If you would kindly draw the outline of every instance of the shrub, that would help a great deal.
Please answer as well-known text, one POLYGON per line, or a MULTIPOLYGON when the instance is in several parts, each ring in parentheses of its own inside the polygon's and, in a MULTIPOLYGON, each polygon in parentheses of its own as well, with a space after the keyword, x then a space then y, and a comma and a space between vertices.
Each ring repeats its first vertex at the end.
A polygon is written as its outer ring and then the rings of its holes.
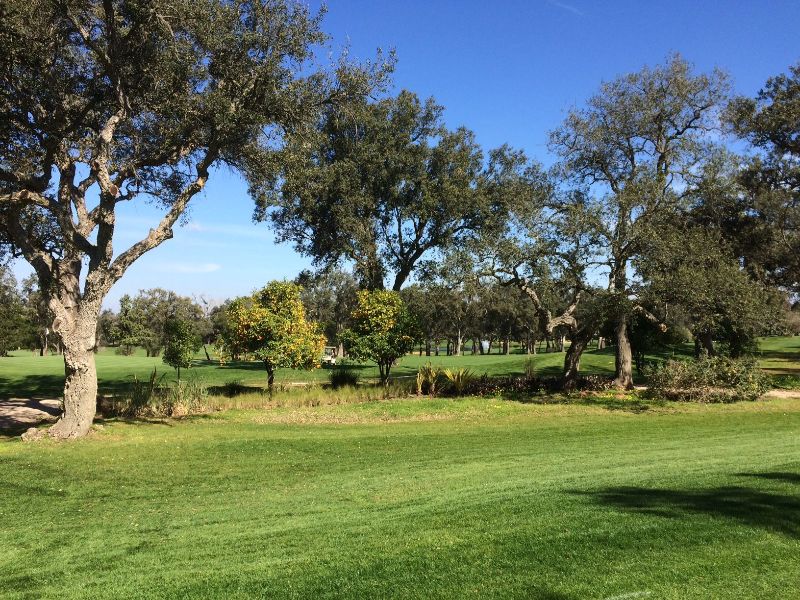
POLYGON ((736 359, 718 356, 701 358, 695 361, 669 360, 650 369, 648 395, 667 399, 704 402, 728 402, 757 399, 770 388, 769 378, 758 366, 754 358, 736 359))
POLYGON ((333 389, 337 389, 348 386, 354 387, 359 383, 360 376, 356 371, 351 368, 344 366, 337 366, 332 368, 329 374, 329 380, 333 389))
POLYGON ((157 371, 155 367, 147 380, 140 380, 135 374, 128 395, 124 400, 124 404, 120 408, 119 414, 122 416, 128 416, 133 417, 143 415, 155 403, 160 385, 164 375, 158 378, 157 371))
POLYGON ((426 395, 435 396, 437 388, 437 384, 440 377, 440 371, 429 362, 427 364, 420 367, 416 377, 416 385, 417 395, 426 395))
POLYGON ((133 355, 135 350, 134 346, 126 344, 121 344, 115 348, 115 354, 123 356, 129 356, 133 355))
POLYGON ((448 391, 449 391, 456 396, 462 396, 475 379, 475 377, 470 369, 466 368, 462 368, 458 369, 444 369, 443 374, 447 382, 448 391))
POLYGON ((528 358, 525 362, 524 366, 526 379, 533 380, 536 378, 535 361, 533 358, 528 358))
POLYGON ((117 416, 134 418, 149 417, 175 416, 197 412, 203 409, 208 393, 208 388, 200 378, 192 377, 169 384, 163 384, 164 374, 159 378, 155 367, 149 377, 144 381, 135 376, 131 385, 127 392, 116 398, 109 400, 103 400, 100 405, 100 412, 106 416, 117 416))
POLYGON ((160 402, 154 407, 156 415, 175 416, 189 414, 202 411, 208 394, 208 389, 204 382, 198 377, 189 377, 162 388, 163 393, 159 395, 160 402))
POLYGON ((227 397, 233 397, 247 392, 249 388, 242 383, 241 380, 231 380, 227 381, 221 386, 220 391, 227 397))

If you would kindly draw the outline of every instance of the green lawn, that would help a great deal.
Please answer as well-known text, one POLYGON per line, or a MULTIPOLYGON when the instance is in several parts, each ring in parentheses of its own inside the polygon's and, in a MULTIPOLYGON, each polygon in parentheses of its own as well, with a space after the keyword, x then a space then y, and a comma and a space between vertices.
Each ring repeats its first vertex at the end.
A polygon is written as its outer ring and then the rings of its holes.
MULTIPOLYGON (((504 375, 524 374, 526 361, 533 361, 537 373, 544 375, 558 375, 562 370, 564 353, 549 353, 532 356, 521 354, 502 355, 426 356, 410 355, 401 360, 392 372, 392 377, 409 377, 415 375, 420 365, 430 362, 441 367, 469 367, 475 374, 504 375)), ((38 357, 29 352, 16 352, 10 357, 0 358, 0 399, 11 397, 60 397, 63 384, 63 362, 60 356, 38 357)), ((161 358, 147 358, 142 351, 132 356, 119 356, 111 349, 104 349, 96 356, 101 393, 117 393, 129 386, 134 376, 146 379, 154 368, 169 381, 175 378, 175 372, 162 362, 161 358)), ((218 386, 231 381, 238 381, 247 386, 263 387, 266 383, 266 374, 261 363, 255 362, 237 362, 220 367, 217 363, 204 360, 199 354, 191 373, 210 386, 218 386)), ((766 338, 760 342, 762 365, 771 373, 790 382, 788 387, 795 387, 793 382, 800 377, 800 336, 796 337, 766 338)), ((582 361, 582 369, 587 373, 612 374, 614 366, 613 347, 600 351, 593 349, 586 352, 582 361)), ((278 371, 276 378, 277 383, 319 381, 327 381, 329 373, 324 368, 313 371, 296 371, 285 369, 278 371)), ((374 364, 355 365, 364 380, 377 379, 378 371, 374 364)), ((685 347, 662 352, 656 358, 665 358, 675 354, 690 354, 691 347, 685 347)))
MULTIPOLYGON (((500 355, 430 356, 407 355, 392 371, 392 377, 407 377, 415 375, 420 365, 430 362, 443 367, 468 367, 477 374, 504 375, 524 374, 526 360, 533 360, 538 373, 553 375, 560 373, 564 358, 564 353, 550 353, 529 357, 522 354, 500 355)), ((16 352, 10 357, 0 358, 0 397, 60 396, 63 386, 63 359, 59 356, 38 357, 29 352, 16 352)), ((111 349, 103 349, 96 357, 100 389, 101 393, 114 393, 127 388, 135 375, 141 379, 149 376, 154 367, 169 381, 175 378, 174 370, 163 363, 161 358, 146 358, 142 352, 132 356, 119 356, 111 349)), ((245 385, 262 387, 266 385, 266 373, 261 362, 237 362, 223 365, 201 359, 199 355, 190 373, 210 386, 218 386, 230 381, 238 381, 245 385)), ((326 382, 329 376, 329 370, 300 371, 283 368, 277 372, 276 383, 319 381, 326 382)), ((613 351, 589 352, 582 363, 587 372, 612 372, 614 363, 613 351)), ((354 365, 364 380, 377 379, 378 368, 372 364, 354 365)))
POLYGON ((344 406, 228 412, 167 423, 109 422, 91 438, 67 444, 0 441, 0 596, 6 598, 390 597, 395 598, 515 597, 522 598, 800 598, 800 399, 783 399, 731 405, 646 404, 615 400, 611 394, 580 405, 540 405, 491 400, 404 400, 344 406))

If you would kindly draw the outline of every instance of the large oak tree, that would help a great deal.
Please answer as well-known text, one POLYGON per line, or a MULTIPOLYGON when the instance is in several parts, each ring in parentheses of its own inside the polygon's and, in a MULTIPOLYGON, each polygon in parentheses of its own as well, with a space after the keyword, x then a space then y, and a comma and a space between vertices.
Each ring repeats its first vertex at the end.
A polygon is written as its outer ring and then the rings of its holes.
POLYGON ((221 164, 246 174, 256 196, 276 174, 274 155, 287 131, 298 132, 315 119, 318 110, 355 90, 361 97, 380 68, 354 69, 341 62, 328 69, 314 63, 314 48, 326 39, 320 28, 320 17, 295 0, 10 0, 3 3, 0 31, 0 202, 2 237, 34 267, 55 318, 52 327, 63 341, 66 378, 63 415, 49 431, 53 437, 70 438, 87 434, 94 416, 97 384, 94 356, 96 322, 104 297, 135 260, 172 236, 173 228, 193 198, 203 189, 214 167, 221 164), (113 246, 118 206, 123 203, 154 201, 164 208, 163 216, 142 240, 121 251, 113 246))
POLYGON ((551 149, 559 156, 563 174, 586 189, 587 205, 602 216, 594 221, 594 233, 602 246, 602 256, 592 266, 603 270, 608 282, 608 289, 615 299, 614 331, 616 339, 616 385, 626 388, 632 387, 632 355, 627 324, 634 311, 644 311, 636 296, 636 286, 632 274, 632 259, 638 255, 652 232, 651 223, 675 212, 690 188, 693 177, 708 155, 710 133, 718 127, 718 114, 727 93, 726 77, 720 72, 696 75, 689 64, 679 56, 673 56, 663 64, 623 76, 603 84, 599 92, 590 98, 585 107, 570 111, 565 121, 551 136, 551 149))
POLYGON ((272 200, 278 207, 269 212, 270 204, 264 206, 281 240, 293 242, 297 250, 309 256, 321 267, 343 260, 353 263, 364 289, 383 289, 388 275, 391 279, 390 288, 398 292, 422 259, 459 244, 478 229, 488 228, 504 209, 491 203, 478 189, 484 158, 472 132, 464 128, 449 130, 442 123, 442 108, 432 99, 423 102, 412 92, 406 92, 375 102, 366 99, 343 106, 331 106, 323 113, 312 145, 306 137, 291 140, 280 187, 272 200))
POLYGON ((770 78, 754 99, 738 98, 731 103, 727 115, 736 133, 750 142, 757 151, 739 175, 738 182, 748 193, 747 214, 752 224, 751 231, 732 231, 732 238, 738 238, 751 268, 760 269, 763 276, 770 281, 795 292, 800 291, 800 63, 790 68, 788 73, 770 78))

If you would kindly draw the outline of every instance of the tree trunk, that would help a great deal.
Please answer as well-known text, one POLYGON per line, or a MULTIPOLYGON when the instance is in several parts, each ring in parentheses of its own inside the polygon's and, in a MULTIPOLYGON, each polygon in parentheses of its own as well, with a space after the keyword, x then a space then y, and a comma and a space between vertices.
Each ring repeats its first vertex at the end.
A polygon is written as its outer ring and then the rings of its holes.
POLYGON ((632 360, 632 351, 627 329, 627 318, 623 315, 618 318, 615 328, 616 343, 615 350, 615 358, 616 376, 614 381, 614 385, 619 388, 626 389, 633 389, 633 384, 632 369, 633 365, 632 360))
POLYGON ((271 390, 273 388, 274 382, 275 369, 269 365, 270 364, 265 363, 265 367, 267 371, 268 377, 268 386, 271 390))
POLYGON ((709 331, 704 331, 700 336, 700 341, 703 348, 709 357, 713 357, 716 356, 716 351, 714 346, 712 333, 709 331))
POLYGON ((457 335, 455 340, 454 355, 459 356, 462 354, 463 339, 462 334, 460 330, 458 330, 457 335))
POLYGON ((81 437, 88 433, 92 425, 96 410, 97 394, 97 376, 94 353, 90 350, 82 349, 79 344, 65 344, 64 360, 65 366, 65 381, 63 405, 63 413, 59 420, 48 430, 48 435, 61 439, 65 439, 81 437))
POLYGON ((82 437, 88 433, 92 425, 96 410, 97 398, 97 376, 94 351, 96 330, 100 309, 101 301, 79 303, 78 299, 51 303, 56 315, 53 329, 60 337, 63 350, 65 370, 65 379, 63 403, 63 413, 57 422, 47 431, 48 435, 60 439, 68 439, 82 437))
POLYGON ((571 343, 565 357, 564 363, 563 388, 566 392, 574 389, 577 384, 579 376, 581 358, 591 339, 592 335, 578 333, 573 336, 571 343))
POLYGON ((388 381, 391 365, 391 364, 382 363, 378 363, 379 369, 380 379, 383 386, 386 387, 388 386, 388 381))

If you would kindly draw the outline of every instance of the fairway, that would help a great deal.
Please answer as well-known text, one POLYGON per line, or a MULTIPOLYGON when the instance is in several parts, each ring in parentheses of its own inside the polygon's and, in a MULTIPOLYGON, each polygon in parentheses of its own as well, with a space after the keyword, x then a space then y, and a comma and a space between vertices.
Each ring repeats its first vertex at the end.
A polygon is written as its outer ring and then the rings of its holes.
MULTIPOLYGON (((554 352, 532 355, 515 353, 507 355, 500 354, 451 356, 421 356, 417 353, 410 354, 399 361, 392 371, 391 378, 413 378, 419 367, 428 363, 444 368, 469 368, 475 375, 506 376, 525 374, 527 362, 531 364, 538 375, 557 376, 562 372, 564 353, 554 352)), ((62 358, 57 355, 38 357, 29 352, 15 352, 11 357, 0 357, 0 399, 12 397, 59 397, 63 392, 64 375, 62 358)), ((128 389, 134 378, 145 379, 156 369, 165 382, 174 381, 176 372, 164 363, 160 357, 146 357, 141 350, 133 356, 119 356, 110 348, 104 348, 96 355, 100 394, 118 394, 128 389)), ((800 336, 764 338, 760 341, 760 365, 769 373, 790 387, 797 387, 800 380, 800 336)), ((209 387, 219 386, 235 381, 247 386, 261 388, 266 386, 266 372, 260 362, 235 362, 221 365, 198 354, 195 363, 188 376, 197 378, 209 387)), ((581 363, 583 373, 611 375, 614 369, 614 348, 606 348, 602 350, 590 349, 585 353, 581 363)), ((276 383, 327 383, 330 371, 325 369, 309 371, 286 369, 278 369, 276 383)), ((373 364, 354 364, 350 367, 358 372, 362 381, 376 381, 379 369, 373 364)), ((659 360, 674 356, 691 356, 691 348, 687 345, 663 351, 657 355, 648 356, 648 360, 659 360)))
POLYGON ((397 598, 493 597, 546 598, 791 598, 800 595, 797 563, 800 535, 800 399, 787 399, 729 405, 630 404, 542 405, 469 399, 461 400, 408 400, 311 409, 230 412, 163 424, 111 422, 91 438, 72 444, 0 442, 0 589, 4 598, 392 597, 397 598))
MULTIPOLYGON (((555 352, 539 355, 509 354, 446 356, 419 356, 416 352, 401 359, 391 372, 391 378, 409 378, 415 376, 419 367, 429 362, 440 367, 467 367, 477 375, 503 376, 524 374, 526 362, 530 360, 538 374, 555 376, 561 373, 565 353, 555 352)), ((63 393, 64 377, 63 359, 57 355, 38 357, 29 352, 16 352, 10 357, 0 357, 0 397, 58 397, 63 393)), ((145 380, 156 369, 165 382, 175 380, 175 371, 163 362, 161 357, 146 357, 142 351, 132 356, 119 356, 110 348, 104 348, 96 356, 100 393, 117 394, 129 388, 134 376, 145 380)), ((196 377, 208 386, 218 386, 235 380, 249 387, 265 387, 267 382, 266 372, 261 362, 234 362, 222 365, 197 354, 194 366, 187 376, 196 377)), ((292 383, 327 382, 330 372, 326 369, 305 370, 278 369, 275 383, 292 383)), ((586 353, 583 364, 587 373, 613 373, 614 360, 613 349, 586 353)), ((377 381, 378 370, 375 364, 351 364, 363 381, 377 381)))

